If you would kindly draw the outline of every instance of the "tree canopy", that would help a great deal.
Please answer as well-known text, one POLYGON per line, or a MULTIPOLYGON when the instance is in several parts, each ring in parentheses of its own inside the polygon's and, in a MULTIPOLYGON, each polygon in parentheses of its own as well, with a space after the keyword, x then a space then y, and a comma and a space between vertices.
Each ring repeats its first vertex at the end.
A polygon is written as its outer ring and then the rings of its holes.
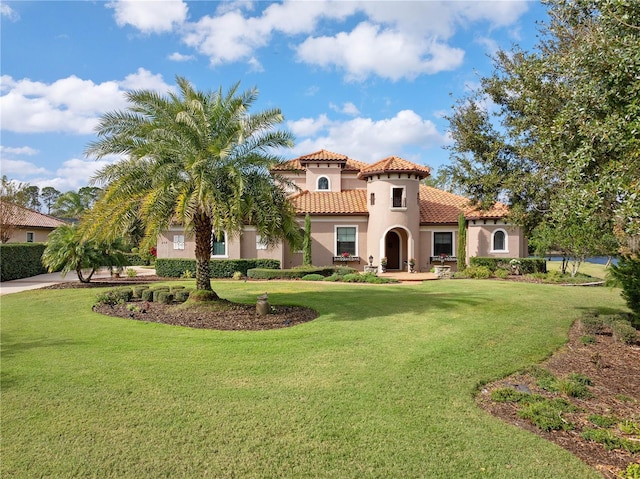
POLYGON ((177 77, 178 92, 161 95, 153 91, 140 90, 127 93, 128 109, 104 114, 97 128, 98 139, 87 147, 87 155, 100 158, 112 154, 125 155, 125 159, 105 167, 96 174, 95 181, 105 185, 105 192, 84 222, 85 234, 111 238, 123 235, 138 218, 144 223, 146 240, 153 245, 159 234, 178 223, 195 235, 196 289, 211 290, 209 266, 212 250, 212 234, 233 237, 239 234, 246 223, 253 224, 265 244, 273 244, 283 237, 292 245, 299 245, 300 238, 294 212, 281 183, 269 171, 282 159, 273 152, 280 148, 293 146, 293 138, 288 131, 274 129, 284 119, 279 109, 267 109, 254 114, 248 112, 259 96, 255 88, 240 93, 238 82, 225 93, 221 90, 206 92, 197 91, 185 78, 177 77))
MULTIPOLYGON (((480 88, 468 97, 458 101, 449 117, 452 137, 451 161, 446 173, 464 192, 485 207, 501 199, 511 205, 514 216, 531 232, 540 225, 548 231, 553 228, 559 235, 576 229, 612 233, 615 228, 629 238, 640 233, 640 3, 632 0, 548 0, 549 20, 540 27, 540 40, 533 51, 527 53, 516 46, 509 51, 499 51, 494 58, 495 73, 482 79, 480 88)), ((603 243, 592 243, 594 254, 603 248, 603 243)), ((583 251, 583 238, 578 242, 583 251)))

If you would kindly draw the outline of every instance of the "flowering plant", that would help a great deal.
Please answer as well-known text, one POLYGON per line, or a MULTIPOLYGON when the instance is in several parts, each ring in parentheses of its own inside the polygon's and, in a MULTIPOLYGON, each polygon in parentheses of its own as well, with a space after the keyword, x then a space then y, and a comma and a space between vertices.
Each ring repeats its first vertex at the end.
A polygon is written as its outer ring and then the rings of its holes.
POLYGON ((415 258, 412 258, 409 260, 409 264, 410 266, 414 266, 416 262, 415 258))
POLYGON ((444 263, 448 255, 445 253, 441 253, 440 255, 440 259, 443 266, 444 264, 444 263))
POLYGON ((346 252, 344 252, 340 255, 344 258, 349 258, 351 256, 350 253, 346 252))
POLYGON ((384 256, 381 260, 381 264, 382 266, 386 266, 387 264, 387 258, 385 257, 384 256))

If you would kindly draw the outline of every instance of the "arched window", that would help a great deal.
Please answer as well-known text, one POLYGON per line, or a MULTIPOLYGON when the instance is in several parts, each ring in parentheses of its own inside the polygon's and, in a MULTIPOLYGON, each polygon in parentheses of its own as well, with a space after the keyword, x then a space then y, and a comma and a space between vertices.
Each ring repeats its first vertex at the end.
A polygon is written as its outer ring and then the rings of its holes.
POLYGON ((492 243, 492 252, 508 252, 507 243, 507 235, 505 231, 500 229, 493 232, 492 243))
POLYGON ((317 183, 317 190, 329 190, 329 179, 323 176, 318 178, 317 183))

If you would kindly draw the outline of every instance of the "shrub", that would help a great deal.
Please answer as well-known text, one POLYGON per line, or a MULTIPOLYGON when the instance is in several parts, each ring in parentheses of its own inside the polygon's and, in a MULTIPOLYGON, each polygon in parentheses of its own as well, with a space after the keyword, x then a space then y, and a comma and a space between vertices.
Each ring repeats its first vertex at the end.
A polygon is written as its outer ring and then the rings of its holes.
POLYGON ((153 290, 151 289, 146 289, 141 292, 141 298, 143 301, 152 302, 153 300, 153 290))
POLYGON ((6 244, 0 244, 0 281, 6 281, 24 278, 42 274, 47 272, 41 261, 42 255, 46 247, 46 243, 8 243, 6 244))
POLYGON ((324 278, 324 281, 333 282, 337 282, 341 281, 343 276, 336 273, 324 278))
POLYGON ((621 479, 640 479, 640 464, 636 463, 630 463, 627 467, 625 471, 624 471, 620 474, 621 479))
POLYGON ((609 429, 592 429, 586 428, 581 435, 584 439, 603 444, 606 450, 622 449, 634 454, 640 451, 640 443, 638 442, 616 436, 609 429))
POLYGON ((127 277, 132 278, 136 277, 138 273, 137 272, 135 269, 130 268, 126 268, 126 273, 127 277))
MULTIPOLYGON (((254 268, 275 269, 280 269, 280 263, 278 260, 266 259, 224 259, 220 260, 210 260, 210 278, 231 278, 236 271, 240 271, 243 275, 247 275, 247 271, 254 268)), ((196 271, 196 261, 193 259, 168 259, 164 258, 156 260, 155 264, 157 275, 165 277, 180 277, 187 271, 193 272, 196 271)))
POLYGON ((145 258, 140 255, 141 254, 135 253, 125 253, 126 261, 127 259, 127 264, 131 266, 146 266, 150 264, 149 258, 145 258))
POLYGON ((157 302, 163 304, 170 304, 173 302, 174 296, 171 292, 167 291, 158 291, 157 300, 154 298, 155 302, 157 302))
POLYGON ((360 274, 356 273, 351 273, 343 276, 342 281, 349 283, 355 283, 362 282, 360 276, 360 274))
POLYGON ((595 414, 591 414, 593 415, 588 416, 588 420, 593 424, 599 427, 605 428, 609 428, 617 424, 619 420, 616 416, 606 416, 595 414))
POLYGON ((633 327, 629 321, 619 320, 615 321, 611 324, 611 327, 614 339, 615 339, 626 344, 631 344, 635 343, 637 336, 637 330, 633 327))
POLYGON ((596 335, 605 333, 606 327, 605 322, 602 317, 586 314, 581 317, 580 322, 581 327, 584 333, 591 335, 596 335))
POLYGON ((503 269, 496 269, 493 274, 496 278, 503 279, 507 279, 508 275, 509 277, 509 273, 507 270, 503 269))
POLYGON ((528 274, 536 272, 546 273, 546 260, 543 258, 504 258, 482 257, 471 257, 469 261, 470 266, 485 266, 492 272, 493 272, 499 269, 510 269, 510 264, 511 260, 515 259, 520 262, 519 269, 522 274, 528 274))
POLYGON ((312 274, 308 274, 302 277, 301 279, 305 281, 321 281, 325 279, 325 277, 319 274, 314 273, 312 274))
POLYGON ((111 289, 111 290, 102 291, 96 295, 96 305, 100 304, 112 306, 112 307, 117 304, 124 302, 116 290, 111 289))
POLYGON ((520 402, 527 394, 523 392, 517 391, 512 388, 501 388, 493 391, 492 390, 491 397, 492 400, 498 402, 520 402))
POLYGON ((232 278, 237 281, 242 279, 243 277, 243 273, 239 271, 235 271, 233 274, 232 278))
POLYGON ((622 288, 622 296, 625 300, 629 308, 635 316, 634 323, 640 326, 640 257, 635 258, 624 254, 619 260, 617 265, 611 265, 611 276, 619 283, 622 288))
POLYGON ((155 288, 152 292, 153 302, 158 302, 160 293, 166 292, 168 293, 169 292, 169 288, 167 287, 162 287, 160 288, 155 288))
POLYGON ((175 293, 176 291, 185 289, 185 286, 181 285, 174 285, 176 286, 171 286, 170 289, 171 292, 175 293))
POLYGON ((469 278, 476 279, 487 279, 491 277, 492 272, 488 267, 484 266, 471 266, 465 269, 465 273, 469 278))
POLYGON ((133 289, 133 298, 138 298, 136 299, 142 298, 142 294, 145 290, 149 289, 149 286, 145 285, 141 286, 134 286, 133 289))
POLYGON ((585 345, 588 345, 596 343, 596 339, 595 336, 591 335, 585 335, 580 337, 580 341, 585 345))
MULTIPOLYGON (((453 278, 456 279, 467 279, 468 277, 466 273, 466 269, 463 271, 458 271, 454 273, 453 274, 453 278)), ((433 272, 432 270, 431 272, 433 272)))
POLYGON ((559 430, 563 430, 567 431, 575 428, 574 424, 566 420, 562 417, 562 413, 575 411, 577 409, 572 406, 566 401, 555 399, 536 402, 524 406, 518 412, 519 417, 529 420, 540 429, 544 431, 559 430))
POLYGON ((558 390, 568 396, 581 399, 588 398, 593 396, 588 390, 586 385, 580 382, 568 378, 563 380, 558 381, 557 386, 558 390))
POLYGON ((184 289, 182 290, 178 290, 174 292, 174 301, 183 303, 189 299, 190 293, 193 291, 190 289, 184 289))
POLYGON ((116 294, 123 302, 130 302, 133 296, 133 292, 132 288, 128 287, 122 287, 124 288, 119 288, 115 290, 116 294))
POLYGON ((332 266, 318 267, 306 266, 296 268, 279 270, 258 268, 248 270, 247 275, 249 278, 256 279, 299 279, 308 274, 319 274, 325 277, 331 276, 333 274, 337 273, 338 270, 343 271, 343 270, 356 271, 349 268, 336 268, 332 266))

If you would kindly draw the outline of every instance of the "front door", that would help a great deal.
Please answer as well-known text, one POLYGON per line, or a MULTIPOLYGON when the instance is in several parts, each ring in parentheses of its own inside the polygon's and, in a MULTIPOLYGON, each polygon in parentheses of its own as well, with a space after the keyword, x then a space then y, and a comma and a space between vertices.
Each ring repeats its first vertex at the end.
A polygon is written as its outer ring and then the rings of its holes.
POLYGON ((400 237, 395 231, 391 231, 387 233, 385 241, 386 248, 385 249, 385 254, 387 258, 387 269, 392 270, 396 270, 401 269, 400 260, 400 237))

